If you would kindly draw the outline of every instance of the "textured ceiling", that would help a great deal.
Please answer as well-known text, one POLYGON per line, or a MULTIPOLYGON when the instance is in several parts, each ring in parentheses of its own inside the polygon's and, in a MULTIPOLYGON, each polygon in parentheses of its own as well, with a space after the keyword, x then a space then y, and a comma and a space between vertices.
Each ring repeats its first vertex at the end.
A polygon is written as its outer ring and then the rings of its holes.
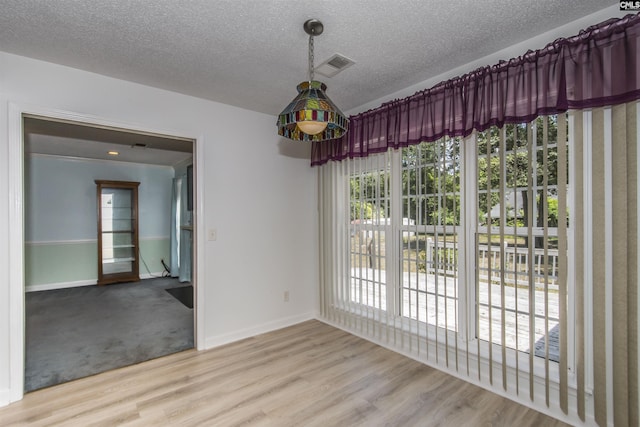
MULTIPOLYGON (((295 86, 307 78, 307 36, 301 25, 309 18, 317 18, 324 23, 324 33, 315 39, 316 66, 337 52, 353 60, 355 64, 332 78, 316 76, 327 84, 329 96, 343 111, 347 112, 559 26, 618 3, 608 0, 320 0, 312 2, 290 0, 0 0, 0 50, 274 115, 278 114, 296 94, 295 86)), ((181 162, 191 154, 158 140, 147 149, 132 148, 128 141, 139 141, 140 134, 92 132, 66 124, 37 121, 26 127, 26 148, 29 152, 101 159, 110 158, 105 152, 115 147, 121 154, 116 160, 171 165, 181 162)), ((179 141, 189 151, 192 144, 179 141)))
POLYGON ((331 79, 323 77, 332 100, 345 111, 353 109, 534 36, 617 3, 609 0, 327 0, 308 2, 297 0, 93 0, 0 0, 0 50, 56 63, 275 115, 296 95, 295 86, 307 78, 307 37, 301 26, 309 18, 319 18, 324 24, 324 33, 315 40, 317 65, 335 53, 340 53, 357 63, 331 79))

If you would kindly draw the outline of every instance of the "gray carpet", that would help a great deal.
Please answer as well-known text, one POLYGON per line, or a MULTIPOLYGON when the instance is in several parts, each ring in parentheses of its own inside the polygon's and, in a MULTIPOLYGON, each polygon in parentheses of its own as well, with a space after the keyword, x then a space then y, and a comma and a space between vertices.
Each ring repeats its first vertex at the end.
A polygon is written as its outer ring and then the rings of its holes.
POLYGON ((170 278, 158 278, 132 283, 85 287, 26 293, 26 356, 25 391, 31 391, 192 348, 194 344, 193 333, 193 320, 194 312, 164 289, 190 285, 170 278))

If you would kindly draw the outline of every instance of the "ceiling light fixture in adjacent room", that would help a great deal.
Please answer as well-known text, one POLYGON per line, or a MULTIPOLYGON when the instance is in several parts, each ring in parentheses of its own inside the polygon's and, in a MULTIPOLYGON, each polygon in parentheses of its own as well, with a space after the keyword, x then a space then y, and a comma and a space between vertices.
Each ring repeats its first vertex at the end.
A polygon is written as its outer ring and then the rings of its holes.
POLYGON ((117 151, 108 151, 107 155, 108 154, 112 156, 115 156, 119 155, 119 152, 117 151))
POLYGON ((277 122, 278 134, 287 138, 298 141, 323 141, 341 137, 348 129, 348 120, 344 115, 333 103, 325 93, 326 87, 324 83, 314 80, 314 37, 323 33, 323 25, 319 20, 311 19, 305 22, 303 28, 309 36, 309 80, 301 83, 297 86, 298 96, 279 114, 277 122))

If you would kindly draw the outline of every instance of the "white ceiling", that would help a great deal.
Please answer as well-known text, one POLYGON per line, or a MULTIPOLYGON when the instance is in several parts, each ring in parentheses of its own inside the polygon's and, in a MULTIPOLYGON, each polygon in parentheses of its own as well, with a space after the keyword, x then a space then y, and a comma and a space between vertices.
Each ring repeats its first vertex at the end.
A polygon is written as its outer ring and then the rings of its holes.
POLYGON ((307 78, 307 36, 301 25, 309 18, 317 18, 324 23, 324 33, 315 39, 316 66, 337 52, 354 60, 355 64, 332 78, 319 77, 328 85, 327 95, 344 111, 351 110, 594 12, 618 3, 610 0, 320 0, 312 2, 296 0, 54 0, 0 0, 0 50, 186 94, 276 116, 296 94, 295 86, 307 78))

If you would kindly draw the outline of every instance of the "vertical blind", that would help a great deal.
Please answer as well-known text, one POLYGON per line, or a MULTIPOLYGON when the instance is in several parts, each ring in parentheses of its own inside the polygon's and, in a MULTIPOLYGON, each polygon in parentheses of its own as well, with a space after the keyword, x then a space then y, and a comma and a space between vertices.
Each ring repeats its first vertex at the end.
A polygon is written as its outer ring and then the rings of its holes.
POLYGON ((576 369, 579 413, 585 413, 585 396, 593 393, 593 412, 598 425, 638 425, 638 304, 638 149, 638 113, 637 102, 575 113, 574 135, 576 151, 574 164, 576 180, 575 202, 576 220, 576 237, 573 248, 576 276, 576 300, 585 304, 576 304, 576 369))
MULTIPOLYGON (((567 133, 566 114, 546 116, 529 123, 495 128, 478 134, 476 162, 479 224, 476 236, 475 266, 478 272, 476 282, 476 303, 479 314, 478 353, 484 342, 500 344, 495 350, 499 352, 500 360, 513 359, 517 382, 522 366, 529 374, 529 397, 534 399, 534 377, 536 358, 540 358, 544 381, 545 400, 548 406, 550 395, 550 362, 566 364, 567 341, 566 337, 567 277, 566 247, 568 238, 566 213, 567 199, 567 133)), ((556 379, 560 387, 561 402, 566 413, 567 395, 566 388, 567 378, 566 369, 560 369, 556 379)), ((503 390, 507 390, 507 363, 500 366, 503 390)), ((491 362, 494 358, 494 346, 488 346, 487 351, 491 362)), ((493 374, 490 362, 489 376, 493 374)), ((515 392, 520 393, 519 383, 515 392)))
POLYGON ((493 127, 465 138, 448 138, 320 167, 321 315, 328 322, 555 415, 571 421, 595 419, 599 425, 638 425, 638 240, 637 104, 631 104, 541 117, 526 123, 493 127))

